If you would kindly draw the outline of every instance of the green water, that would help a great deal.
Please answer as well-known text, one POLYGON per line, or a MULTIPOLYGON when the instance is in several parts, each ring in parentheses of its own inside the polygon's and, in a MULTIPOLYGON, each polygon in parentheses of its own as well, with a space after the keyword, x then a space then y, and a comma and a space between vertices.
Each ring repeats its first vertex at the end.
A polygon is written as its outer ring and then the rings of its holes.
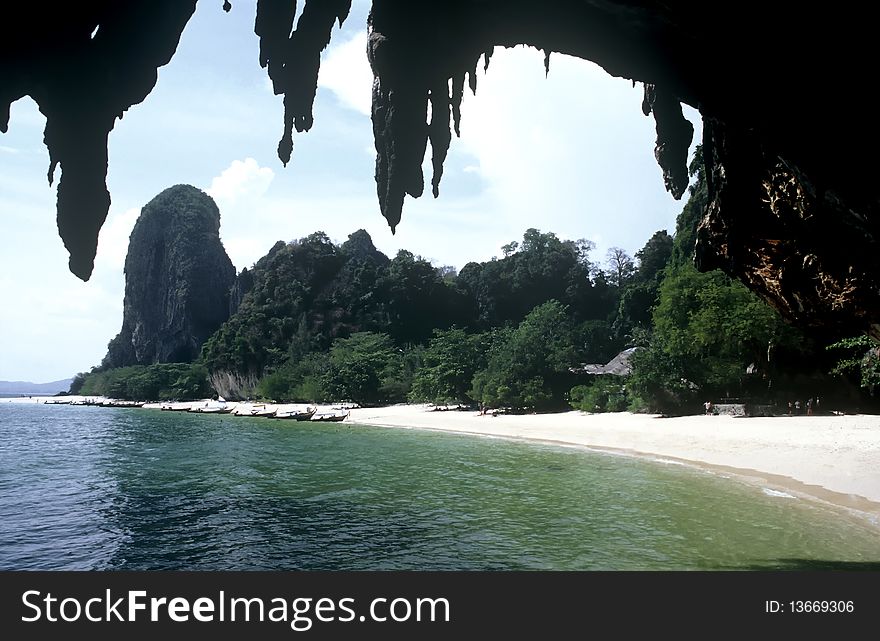
POLYGON ((806 500, 768 495, 762 488, 679 466, 567 449, 440 433, 331 424, 318 425, 226 416, 203 416, 145 410, 0 404, 0 569, 579 569, 880 568, 880 527, 863 518, 806 500))

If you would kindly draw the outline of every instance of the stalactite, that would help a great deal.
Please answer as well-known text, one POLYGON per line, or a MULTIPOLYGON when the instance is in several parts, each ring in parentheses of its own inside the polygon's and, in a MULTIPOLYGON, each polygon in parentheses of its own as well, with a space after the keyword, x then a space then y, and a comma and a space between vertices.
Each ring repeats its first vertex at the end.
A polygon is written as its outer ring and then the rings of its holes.
MULTIPOLYGON (((787 317, 807 325, 868 332, 880 339, 880 199, 876 196, 874 163, 862 161, 865 152, 880 147, 872 87, 863 81, 873 73, 875 29, 870 21, 853 21, 847 11, 822 5, 765 3, 759 15, 739 3, 718 2, 695 8, 680 2, 551 0, 458 0, 451 2, 373 0, 368 25, 368 56, 374 75, 372 121, 376 152, 375 176, 380 207, 392 230, 400 223, 405 196, 419 197, 425 189, 422 167, 429 139, 432 147, 432 191, 436 197, 453 131, 459 136, 465 79, 475 94, 480 60, 485 74, 495 46, 529 45, 543 50, 546 75, 552 51, 593 61, 612 75, 645 84, 643 109, 656 120, 655 154, 667 189, 678 199, 687 187, 686 161, 693 127, 682 117, 681 102, 699 109, 704 120, 704 152, 710 204, 698 234, 697 251, 702 267, 719 267, 760 293, 787 317)), ((144 100, 156 83, 157 68, 168 63, 195 8, 195 0, 85 0, 75 3, 28 2, 5 10, 0 26, 0 132, 9 129, 9 104, 26 95, 32 96, 47 119, 44 138, 50 156, 49 181, 59 170, 57 211, 59 233, 70 253, 70 270, 85 280, 91 274, 98 234, 111 202, 106 186, 108 134, 130 106, 144 100)), ((311 129, 321 52, 350 12, 351 0, 306 0, 294 29, 295 0, 258 0, 254 30, 260 40, 259 64, 266 69, 275 93, 284 96, 284 121, 277 155, 287 165, 293 150, 293 133, 311 129)))
POLYGON ((284 130, 278 145, 278 157, 285 166, 290 160, 293 148, 293 129, 300 133, 310 130, 313 124, 313 105, 316 93, 321 52, 329 43, 333 26, 337 23, 341 26, 350 12, 351 0, 307 0, 294 30, 293 23, 296 12, 297 1, 280 2, 276 0, 258 0, 254 32, 260 39, 260 65, 266 68, 276 94, 284 94, 284 130))
POLYGON ((79 279, 88 280, 93 270, 99 231, 109 211, 110 195, 106 187, 108 134, 127 109, 143 100, 155 86, 158 67, 168 63, 175 51, 183 29, 195 9, 195 0, 156 3, 140 0, 124 3, 101 3, 82 8, 65 4, 53 5, 49 8, 31 7, 22 15, 16 16, 20 26, 5 36, 3 54, 0 58, 0 95, 5 98, 2 111, 3 129, 7 129, 9 103, 25 95, 31 95, 46 118, 44 141, 49 152, 50 164, 47 177, 51 186, 57 167, 61 169, 57 198, 57 223, 59 233, 70 255, 69 268, 79 279), (42 23, 43 32, 24 27, 42 23))
POLYGON ((677 200, 681 197, 688 185, 687 158, 689 148, 693 138, 693 125, 684 118, 680 102, 671 93, 651 84, 645 84, 642 111, 647 116, 653 112, 656 125, 657 138, 655 148, 655 157, 662 170, 666 188, 677 200))

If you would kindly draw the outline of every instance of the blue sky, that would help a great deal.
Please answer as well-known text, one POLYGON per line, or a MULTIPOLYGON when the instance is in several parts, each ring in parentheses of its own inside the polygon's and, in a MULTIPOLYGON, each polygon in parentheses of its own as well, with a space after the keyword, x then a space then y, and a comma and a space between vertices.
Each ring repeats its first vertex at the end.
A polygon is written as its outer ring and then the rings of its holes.
MULTIPOLYGON (((359 227, 368 230, 378 248, 391 256, 404 247, 439 264, 456 266, 501 255, 500 247, 533 226, 570 239, 588 238, 597 244, 593 259, 602 262, 609 247, 619 246, 634 254, 658 228, 672 232, 681 204, 664 191, 661 171, 653 158, 654 122, 641 114, 641 87, 608 75, 594 64, 553 53, 548 78, 544 78, 543 53, 529 48, 497 49, 485 74, 480 70, 476 97, 467 92, 462 107, 461 137, 453 140, 438 198, 408 199, 396 235, 392 235, 379 212, 373 177, 375 156, 369 112, 371 76, 365 53, 367 1, 355 0, 352 13, 324 53, 311 133, 296 135, 292 161, 285 169, 274 154, 282 129, 282 98, 274 95, 258 60, 258 41, 253 32, 255 2, 238 0, 227 15, 219 2, 201 2, 170 64, 160 69, 158 85, 142 104, 132 107, 109 135, 111 211, 101 233, 94 276, 84 284, 66 270, 68 257, 55 228, 55 190, 45 180, 49 157, 42 143, 43 117, 29 97, 12 104, 9 133, 0 136, 0 288, 5 300, 0 309, 0 379, 42 382, 68 377, 99 363, 121 325, 124 279, 122 271, 129 236, 141 207, 167 186, 187 182, 211 193, 221 210, 221 239, 237 269, 252 265, 278 240, 294 240, 320 229, 340 243, 359 227)), ((696 111, 685 108, 699 141, 701 129, 696 111)), ((430 181, 430 148, 425 163, 426 180, 430 181)))

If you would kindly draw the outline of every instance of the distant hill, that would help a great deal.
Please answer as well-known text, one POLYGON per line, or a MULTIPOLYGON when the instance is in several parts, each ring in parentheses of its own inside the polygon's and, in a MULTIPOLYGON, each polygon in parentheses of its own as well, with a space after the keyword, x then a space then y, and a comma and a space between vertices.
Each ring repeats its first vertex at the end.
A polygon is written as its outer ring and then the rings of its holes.
POLYGON ((66 392, 70 387, 72 380, 71 378, 45 383, 35 383, 23 381, 0 381, 0 394, 16 394, 39 395, 52 395, 62 391, 66 392))

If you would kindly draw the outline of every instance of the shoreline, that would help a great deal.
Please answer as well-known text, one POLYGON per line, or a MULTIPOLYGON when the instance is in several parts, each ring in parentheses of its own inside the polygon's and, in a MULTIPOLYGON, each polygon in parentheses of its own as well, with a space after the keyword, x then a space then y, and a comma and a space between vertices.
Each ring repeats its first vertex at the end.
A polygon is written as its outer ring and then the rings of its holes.
POLYGON ((676 464, 736 479, 790 497, 813 500, 858 513, 880 526, 880 415, 771 417, 688 416, 672 418, 626 413, 588 414, 577 411, 549 414, 483 416, 471 411, 431 411, 426 405, 398 405, 382 408, 353 409, 346 422, 357 425, 445 432, 575 448, 605 454, 640 458, 668 464, 676 464))
MULTIPOLYGON (((870 415, 769 417, 695 416, 665 418, 654 415, 623 413, 589 414, 574 410, 552 414, 484 415, 468 410, 435 411, 428 405, 405 404, 373 408, 352 408, 344 422, 351 425, 444 432, 579 449, 610 455, 636 457, 661 463, 682 465, 749 483, 781 497, 805 498, 856 513, 880 527, 880 416, 870 415)), ((54 403, 55 397, 1 398, 0 403, 54 403)), ((162 403, 148 404, 144 409, 158 409, 162 403)))

